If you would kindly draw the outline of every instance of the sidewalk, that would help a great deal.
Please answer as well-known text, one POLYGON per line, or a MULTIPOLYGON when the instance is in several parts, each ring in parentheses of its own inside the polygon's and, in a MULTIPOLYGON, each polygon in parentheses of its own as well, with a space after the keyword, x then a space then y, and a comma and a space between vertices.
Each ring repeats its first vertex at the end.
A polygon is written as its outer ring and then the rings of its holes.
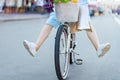
POLYGON ((47 14, 41 15, 42 14, 31 13, 17 14, 1 14, 0 12, 0 22, 13 21, 20 20, 24 20, 35 19, 46 18, 50 15, 47 14))

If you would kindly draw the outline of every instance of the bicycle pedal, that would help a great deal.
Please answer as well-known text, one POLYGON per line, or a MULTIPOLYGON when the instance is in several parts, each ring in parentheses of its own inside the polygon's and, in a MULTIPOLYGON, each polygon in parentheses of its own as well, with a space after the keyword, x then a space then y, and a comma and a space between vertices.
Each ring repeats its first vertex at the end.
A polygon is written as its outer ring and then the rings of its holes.
POLYGON ((81 59, 76 59, 75 63, 78 65, 81 65, 83 60, 81 59))

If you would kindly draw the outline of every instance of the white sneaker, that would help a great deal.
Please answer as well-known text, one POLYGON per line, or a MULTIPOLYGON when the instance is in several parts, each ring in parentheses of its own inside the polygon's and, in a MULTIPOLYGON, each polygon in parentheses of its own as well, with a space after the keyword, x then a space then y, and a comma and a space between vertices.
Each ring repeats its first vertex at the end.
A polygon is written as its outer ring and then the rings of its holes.
POLYGON ((97 51, 98 57, 103 57, 107 52, 110 48, 111 47, 109 43, 104 43, 106 44, 100 44, 97 51))
POLYGON ((24 40, 23 43, 24 46, 30 54, 30 55, 34 57, 36 53, 35 46, 36 48, 36 44, 32 42, 30 42, 26 40, 24 40))

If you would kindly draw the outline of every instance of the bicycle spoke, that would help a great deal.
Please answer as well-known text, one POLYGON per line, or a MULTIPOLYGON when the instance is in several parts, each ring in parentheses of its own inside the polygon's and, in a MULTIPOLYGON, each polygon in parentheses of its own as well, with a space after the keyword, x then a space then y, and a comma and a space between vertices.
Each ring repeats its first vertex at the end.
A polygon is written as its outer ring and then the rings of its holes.
POLYGON ((60 62, 61 66, 60 64, 62 75, 65 76, 67 68, 69 67, 67 66, 68 62, 67 64, 68 54, 64 53, 65 54, 60 54, 61 58, 60 57, 60 62))
POLYGON ((64 35, 64 31, 61 35, 60 44, 60 55, 61 57, 60 62, 61 66, 60 64, 62 76, 65 76, 67 73, 68 65, 68 61, 67 63, 68 59, 67 46, 67 38, 65 34, 64 35))

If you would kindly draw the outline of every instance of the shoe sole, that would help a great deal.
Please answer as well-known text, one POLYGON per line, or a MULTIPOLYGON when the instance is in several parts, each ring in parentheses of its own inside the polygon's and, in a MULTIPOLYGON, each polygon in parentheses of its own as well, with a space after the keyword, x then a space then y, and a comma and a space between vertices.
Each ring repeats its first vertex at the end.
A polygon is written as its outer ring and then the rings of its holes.
POLYGON ((103 57, 111 47, 109 43, 103 50, 102 53, 97 57, 103 57))
POLYGON ((26 42, 24 40, 23 44, 24 46, 30 54, 30 55, 34 57, 34 56, 30 50, 26 42))

